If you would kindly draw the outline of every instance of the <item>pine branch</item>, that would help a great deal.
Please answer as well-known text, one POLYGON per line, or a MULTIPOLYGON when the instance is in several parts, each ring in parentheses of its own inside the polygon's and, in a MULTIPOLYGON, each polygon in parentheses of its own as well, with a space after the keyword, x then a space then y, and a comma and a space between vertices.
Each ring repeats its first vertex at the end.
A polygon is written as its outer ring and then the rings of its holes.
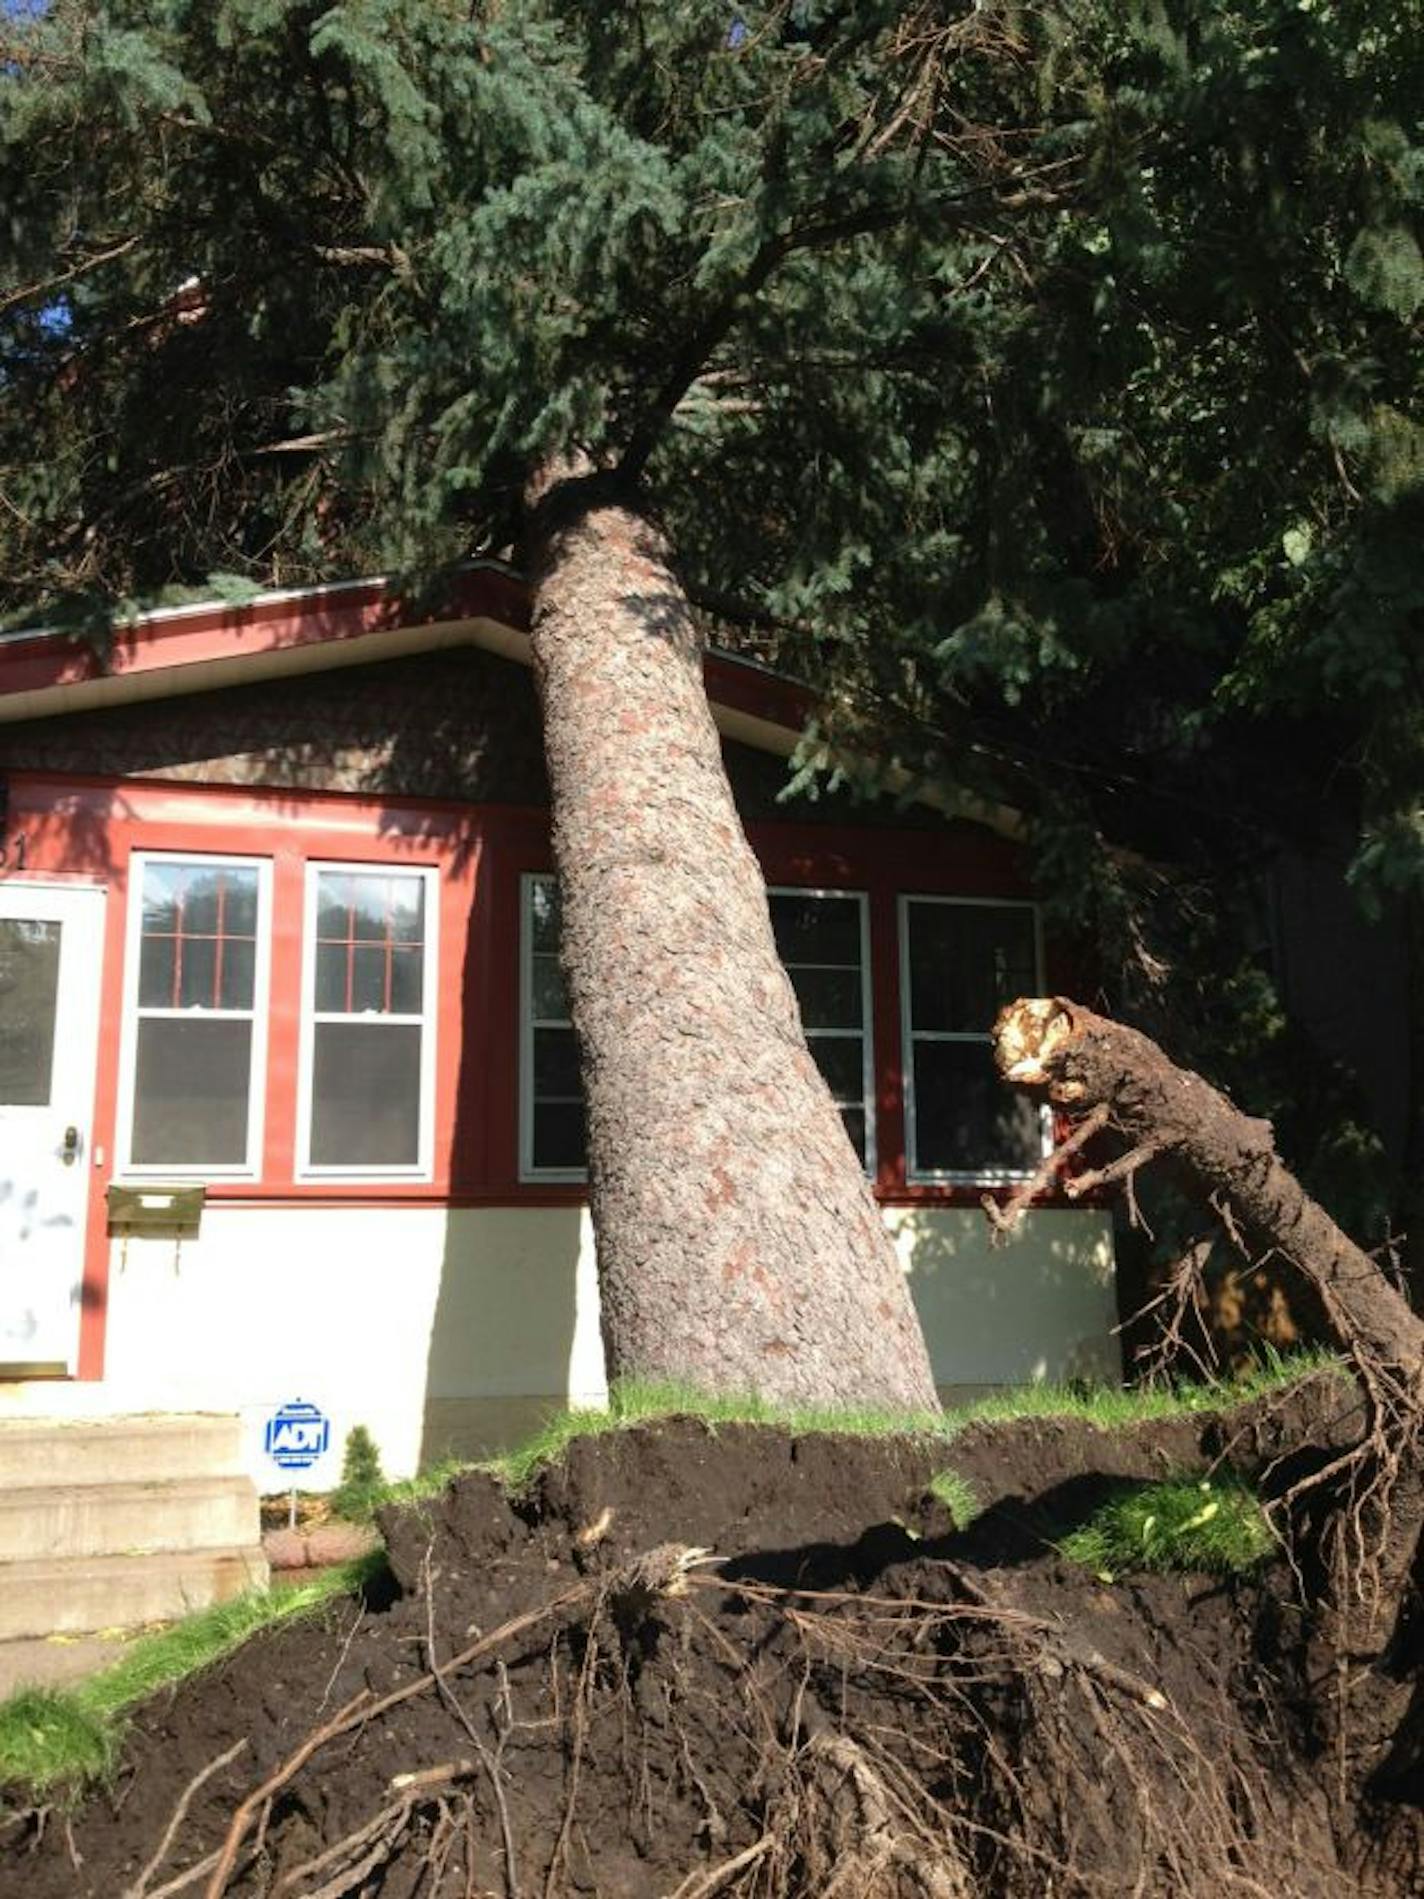
MULTIPOLYGON (((794 255, 830 248, 853 238, 891 230, 907 216, 910 207, 899 201, 811 222, 763 239, 743 277, 689 334, 659 392, 637 420, 617 466, 619 475, 634 482, 641 474, 662 433, 691 387, 701 378, 715 351, 726 339, 749 301, 764 289, 779 268, 794 255)), ((1029 185, 1029 178, 1062 171, 1078 160, 1059 160, 1014 178, 1018 189, 1004 193, 999 180, 950 194, 923 207, 927 215, 939 216, 973 209, 976 214, 987 205, 1000 211, 1050 207, 1063 202, 1063 190, 1029 185)))
POLYGON ((138 235, 132 235, 124 240, 102 251, 93 254, 60 273, 7 293, 0 297, 0 314, 42 296, 49 297, 64 286, 128 253, 138 244, 138 235))

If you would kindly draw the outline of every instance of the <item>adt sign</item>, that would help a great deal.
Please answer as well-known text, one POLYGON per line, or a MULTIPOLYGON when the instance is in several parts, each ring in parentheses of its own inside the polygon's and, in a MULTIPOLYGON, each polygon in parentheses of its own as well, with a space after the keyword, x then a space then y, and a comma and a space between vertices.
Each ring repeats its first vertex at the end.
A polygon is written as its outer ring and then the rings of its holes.
POLYGON ((281 1406, 270 1418, 265 1428, 264 1447, 268 1456, 285 1472, 310 1469, 328 1449, 330 1437, 330 1422, 314 1405, 297 1398, 281 1406))

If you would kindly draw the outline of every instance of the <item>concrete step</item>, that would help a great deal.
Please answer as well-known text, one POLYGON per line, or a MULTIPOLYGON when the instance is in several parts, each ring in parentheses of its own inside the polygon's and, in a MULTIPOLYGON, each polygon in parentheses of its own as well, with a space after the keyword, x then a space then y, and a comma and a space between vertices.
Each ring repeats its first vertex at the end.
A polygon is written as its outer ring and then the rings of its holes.
POLYGON ((243 1469, 241 1420, 233 1414, 119 1415, 100 1419, 0 1419, 0 1492, 25 1487, 172 1480, 190 1477, 240 1474, 243 1469))
POLYGON ((59 1486, 30 1485, 0 1495, 0 1565, 32 1559, 240 1547, 259 1543, 259 1512, 255 1489, 247 1477, 219 1476, 156 1482, 97 1483, 59 1486))
POLYGON ((78 1637, 38 1638, 0 1642, 0 1701, 23 1688, 60 1686, 104 1669, 122 1656, 128 1637, 87 1635, 78 1637))
POLYGON ((171 1621, 252 1588, 266 1587, 270 1579, 269 1565, 259 1545, 236 1547, 67 1558, 37 1558, 0 1564, 0 1642, 23 1638, 73 1634, 171 1621))

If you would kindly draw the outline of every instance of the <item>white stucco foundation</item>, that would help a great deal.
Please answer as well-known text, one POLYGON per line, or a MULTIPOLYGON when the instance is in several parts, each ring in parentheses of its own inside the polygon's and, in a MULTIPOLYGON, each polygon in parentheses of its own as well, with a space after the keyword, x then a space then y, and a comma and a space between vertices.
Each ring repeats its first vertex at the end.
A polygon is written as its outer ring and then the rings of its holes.
MULTIPOLYGON (((331 1449, 299 1482, 314 1491, 336 1483, 345 1435, 358 1422, 373 1432, 389 1476, 404 1475, 448 1452, 475 1454, 518 1440, 552 1409, 605 1399, 592 1239, 587 1213, 570 1207, 501 1209, 256 1207, 220 1203, 207 1207, 196 1239, 114 1241, 108 1299, 105 1376, 99 1383, 0 1382, 0 1415, 100 1416, 142 1411, 238 1411, 244 1419, 247 1465, 262 1491, 280 1489, 283 1479, 262 1451, 265 1423, 280 1405, 298 1398, 316 1405, 331 1421, 331 1449)), ((1058 1210, 1029 1215, 1013 1243, 991 1250, 984 1216, 972 1209, 894 1209, 886 1213, 924 1324, 938 1381, 946 1397, 1001 1385, 1084 1376, 1116 1380, 1118 1373, 1110 1219, 1099 1211, 1058 1210)))

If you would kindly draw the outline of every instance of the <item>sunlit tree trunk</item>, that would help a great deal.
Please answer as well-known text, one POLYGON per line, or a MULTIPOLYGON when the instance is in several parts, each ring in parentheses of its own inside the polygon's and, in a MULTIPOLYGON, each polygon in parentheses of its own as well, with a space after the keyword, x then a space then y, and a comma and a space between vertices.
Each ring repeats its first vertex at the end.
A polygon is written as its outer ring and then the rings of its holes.
POLYGON ((777 957, 762 877, 735 810, 702 680, 703 646, 661 535, 608 477, 586 476, 557 484, 534 511, 530 551, 536 594, 531 638, 543 702, 567 989, 581 1049, 604 1339, 609 1375, 681 1379, 705 1389, 755 1391, 778 1400, 935 1407, 936 1397, 925 1345, 904 1279, 858 1159, 807 1047, 790 984, 777 957))

